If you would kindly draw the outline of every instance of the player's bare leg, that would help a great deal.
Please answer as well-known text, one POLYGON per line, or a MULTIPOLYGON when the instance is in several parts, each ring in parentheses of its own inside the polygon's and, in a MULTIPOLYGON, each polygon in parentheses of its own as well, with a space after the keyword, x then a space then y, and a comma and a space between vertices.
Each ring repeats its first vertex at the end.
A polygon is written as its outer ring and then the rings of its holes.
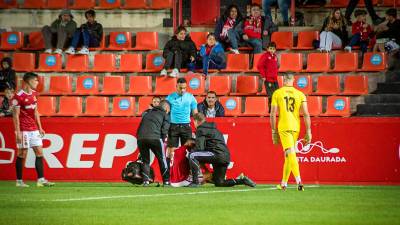
POLYGON ((34 152, 36 157, 35 162, 35 166, 38 178, 37 182, 37 186, 40 187, 49 187, 54 186, 54 183, 50 182, 44 178, 43 173, 43 160, 42 147, 40 146, 35 146, 37 147, 33 147, 34 152))
POLYGON ((25 164, 27 153, 27 149, 18 149, 17 151, 16 168, 16 172, 17 178, 16 183, 16 187, 29 187, 29 185, 25 184, 22 179, 23 167, 25 164))

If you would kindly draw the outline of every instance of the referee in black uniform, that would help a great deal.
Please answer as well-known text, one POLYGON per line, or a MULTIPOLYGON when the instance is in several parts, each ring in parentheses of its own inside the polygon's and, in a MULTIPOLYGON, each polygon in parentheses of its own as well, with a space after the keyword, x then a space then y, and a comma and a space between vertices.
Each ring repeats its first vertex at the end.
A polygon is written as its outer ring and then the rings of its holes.
POLYGON ((229 187, 242 184, 252 187, 257 186, 252 180, 247 177, 242 175, 235 179, 225 179, 226 171, 230 161, 230 153, 226 145, 222 134, 216 127, 215 123, 206 121, 205 115, 201 113, 196 113, 193 117, 196 130, 196 143, 193 151, 188 156, 193 178, 193 182, 188 186, 193 187, 198 187, 199 183, 198 176, 200 172, 200 163, 210 163, 213 167, 213 181, 216 187, 229 187))
POLYGON ((137 133, 137 142, 143 164, 143 186, 149 186, 150 164, 150 149, 154 154, 158 161, 160 170, 163 180, 164 186, 170 186, 169 177, 169 170, 167 165, 163 141, 167 136, 170 124, 170 121, 168 113, 170 110, 170 106, 168 102, 164 100, 160 102, 160 105, 148 110, 143 115, 137 133))

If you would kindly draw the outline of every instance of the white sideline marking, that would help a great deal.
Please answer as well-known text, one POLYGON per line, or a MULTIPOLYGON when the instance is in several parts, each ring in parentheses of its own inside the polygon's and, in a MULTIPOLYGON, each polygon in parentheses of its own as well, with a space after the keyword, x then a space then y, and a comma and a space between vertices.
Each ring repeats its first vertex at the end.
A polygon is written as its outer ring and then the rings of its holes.
MULTIPOLYGON (((229 190, 204 191, 194 192, 186 192, 174 193, 154 194, 150 194, 132 195, 110 196, 89 197, 77 198, 60 199, 46 200, 41 200, 39 201, 46 202, 60 202, 81 201, 99 200, 110 199, 132 198, 156 197, 173 196, 195 195, 205 194, 224 193, 242 192, 259 191, 263 191, 276 190, 276 187, 270 187, 268 188, 260 188, 229 190)), ((316 185, 312 185, 308 186, 304 186, 307 188, 317 188, 320 186, 316 185)), ((290 188, 297 188, 295 187, 287 187, 290 188)))

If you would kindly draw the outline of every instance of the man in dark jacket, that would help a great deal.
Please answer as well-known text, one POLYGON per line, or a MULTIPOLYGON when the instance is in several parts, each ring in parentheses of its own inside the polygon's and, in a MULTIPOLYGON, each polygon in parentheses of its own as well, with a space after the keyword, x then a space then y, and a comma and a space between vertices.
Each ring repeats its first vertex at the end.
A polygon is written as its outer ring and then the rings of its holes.
POLYGON ((170 121, 168 113, 170 109, 169 103, 164 100, 160 102, 160 105, 146 111, 147 112, 143 116, 137 132, 137 142, 143 164, 143 185, 148 187, 150 178, 150 150, 154 153, 158 161, 163 181, 164 186, 170 185, 169 178, 169 171, 165 156, 164 145, 163 141, 167 136, 170 124, 170 121))
POLYGON ((223 135, 216 127, 215 123, 206 122, 206 117, 202 113, 198 113, 193 116, 194 120, 194 124, 197 129, 196 132, 196 143, 193 151, 188 155, 190 167, 192 172, 193 180, 190 187, 199 187, 199 181, 198 177, 200 172, 200 163, 210 163, 213 167, 213 181, 216 187, 229 187, 241 184, 253 187, 257 186, 252 180, 247 177, 242 175, 236 179, 225 179, 226 171, 230 162, 230 153, 225 143, 223 135))
POLYGON ((12 62, 11 58, 7 57, 6 57, 1 60, 0 81, 0 92, 3 92, 6 88, 10 88, 15 89, 16 87, 16 75, 15 71, 12 67, 12 62))
POLYGON ((197 105, 198 111, 199 112, 203 113, 207 118, 222 117, 226 116, 225 115, 225 111, 224 108, 217 98, 216 92, 212 91, 208 91, 206 97, 203 102, 202 102, 197 105))

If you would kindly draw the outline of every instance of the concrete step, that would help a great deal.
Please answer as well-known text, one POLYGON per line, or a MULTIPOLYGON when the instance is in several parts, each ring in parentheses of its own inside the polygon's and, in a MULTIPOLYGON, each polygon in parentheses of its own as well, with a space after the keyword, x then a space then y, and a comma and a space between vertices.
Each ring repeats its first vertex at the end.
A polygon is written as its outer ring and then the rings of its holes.
POLYGON ((400 103, 400 94, 378 94, 380 95, 375 94, 373 95, 369 95, 365 96, 365 103, 368 104, 385 103, 400 103))
POLYGON ((357 106, 357 113, 354 115, 361 116, 371 116, 369 115, 376 116, 400 116, 400 103, 376 103, 374 104, 361 104, 357 106))

